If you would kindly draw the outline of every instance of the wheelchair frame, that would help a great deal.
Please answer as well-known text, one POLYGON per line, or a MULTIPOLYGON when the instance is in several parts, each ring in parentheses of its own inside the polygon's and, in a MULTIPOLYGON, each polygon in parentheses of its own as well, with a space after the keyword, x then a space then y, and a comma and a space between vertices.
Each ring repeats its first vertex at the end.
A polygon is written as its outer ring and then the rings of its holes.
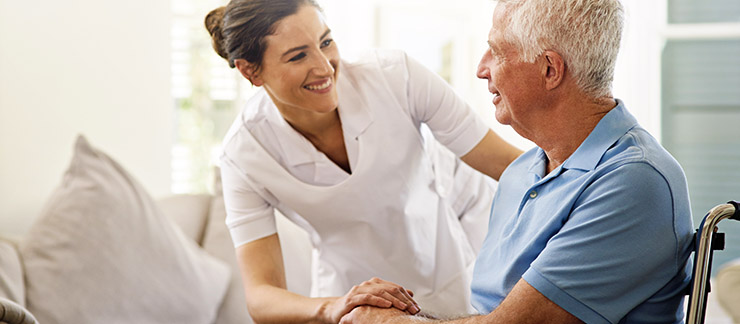
POLYGON ((724 233, 717 233, 717 224, 724 219, 732 219, 740 221, 740 207, 738 202, 731 201, 726 204, 717 205, 708 212, 705 216, 696 232, 694 240, 694 260, 692 277, 690 285, 689 298, 689 302, 687 310, 687 324, 703 324, 706 316, 707 297, 710 290, 709 281, 714 250, 720 250, 724 249, 724 233))

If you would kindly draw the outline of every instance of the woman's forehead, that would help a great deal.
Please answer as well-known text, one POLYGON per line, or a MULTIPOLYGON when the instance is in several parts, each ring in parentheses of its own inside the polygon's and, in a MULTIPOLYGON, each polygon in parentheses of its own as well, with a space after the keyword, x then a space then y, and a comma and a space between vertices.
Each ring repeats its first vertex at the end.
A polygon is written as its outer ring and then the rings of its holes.
MULTIPOLYGON (((294 14, 286 17, 276 23, 275 29, 274 33, 266 37, 268 42, 283 43, 287 43, 313 41, 320 39, 328 28, 322 13, 316 8, 310 5, 304 5, 294 14)), ((285 44, 285 46, 290 47, 297 45, 295 44, 285 44)))

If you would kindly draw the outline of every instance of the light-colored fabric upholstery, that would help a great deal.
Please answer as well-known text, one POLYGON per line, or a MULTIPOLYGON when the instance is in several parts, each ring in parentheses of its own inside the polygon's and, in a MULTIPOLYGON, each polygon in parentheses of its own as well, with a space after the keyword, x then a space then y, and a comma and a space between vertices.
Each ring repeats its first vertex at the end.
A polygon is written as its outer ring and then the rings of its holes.
MULTIPOLYGON (((219 316, 215 324, 252 323, 244 320, 249 320, 241 277, 237 263, 235 251, 228 229, 225 224, 226 215, 222 190, 220 172, 217 168, 214 172, 214 193, 203 242, 203 246, 206 251, 229 264, 232 271, 232 280, 224 302, 219 312, 219 316)), ((286 282, 288 290, 306 296, 310 295, 311 283, 311 245, 307 233, 278 213, 276 221, 281 244, 286 275, 286 282)))
POLYGON ((211 204, 212 195, 206 194, 183 194, 171 196, 161 199, 157 202, 163 213, 176 223, 185 235, 198 244, 202 244, 206 224, 211 204))
POLYGON ((25 306, 25 291, 23 275, 23 269, 18 252, 14 243, 6 240, 0 239, 0 298, 5 298, 15 302, 21 306, 25 306))
POLYGON ((1 297, 0 298, 0 323, 15 324, 37 324, 35 317, 20 305, 11 300, 1 297))
POLYGON ((716 293, 719 303, 725 312, 732 317, 734 323, 740 323, 740 259, 735 261, 722 267, 718 273, 715 280, 716 284, 712 287, 716 293))
POLYGON ((42 324, 64 323, 107 323, 153 323, 204 324, 213 322, 226 290, 230 274, 227 266, 208 255, 178 229, 161 211, 137 181, 107 155, 91 147, 82 136, 76 142, 74 156, 61 184, 53 193, 40 216, 19 244, 20 254, 25 267, 27 307, 42 324))
POLYGON ((212 198, 208 221, 202 247, 209 253, 227 263, 232 271, 230 284, 223 303, 220 308, 218 317, 215 324, 232 324, 241 323, 248 324, 252 322, 248 312, 240 273, 236 260, 235 250, 231 242, 230 236, 225 224, 225 212, 223 196, 217 195, 212 198))

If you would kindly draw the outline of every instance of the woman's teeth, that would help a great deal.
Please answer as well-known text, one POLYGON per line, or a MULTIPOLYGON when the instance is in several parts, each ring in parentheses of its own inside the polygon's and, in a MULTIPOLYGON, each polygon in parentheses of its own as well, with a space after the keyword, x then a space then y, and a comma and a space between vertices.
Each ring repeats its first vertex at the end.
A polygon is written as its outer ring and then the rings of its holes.
POLYGON ((319 85, 309 85, 303 87, 309 90, 323 90, 327 88, 332 84, 331 79, 326 79, 328 80, 324 83, 319 85))

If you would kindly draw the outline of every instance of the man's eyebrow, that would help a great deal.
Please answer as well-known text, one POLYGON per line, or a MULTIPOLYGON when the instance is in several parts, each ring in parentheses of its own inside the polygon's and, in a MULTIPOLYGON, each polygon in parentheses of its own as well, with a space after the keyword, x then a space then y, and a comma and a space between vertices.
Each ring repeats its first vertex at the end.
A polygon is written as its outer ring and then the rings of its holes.
POLYGON ((489 47, 494 50, 496 50, 496 47, 494 43, 490 40, 487 41, 489 47))
MULTIPOLYGON (((298 51, 307 49, 309 47, 306 45, 301 45, 303 46, 298 46, 290 49, 283 53, 282 55, 283 57, 289 55, 290 53, 298 51)), ((331 31, 332 30, 328 29, 321 35, 320 39, 324 39, 331 31)))

